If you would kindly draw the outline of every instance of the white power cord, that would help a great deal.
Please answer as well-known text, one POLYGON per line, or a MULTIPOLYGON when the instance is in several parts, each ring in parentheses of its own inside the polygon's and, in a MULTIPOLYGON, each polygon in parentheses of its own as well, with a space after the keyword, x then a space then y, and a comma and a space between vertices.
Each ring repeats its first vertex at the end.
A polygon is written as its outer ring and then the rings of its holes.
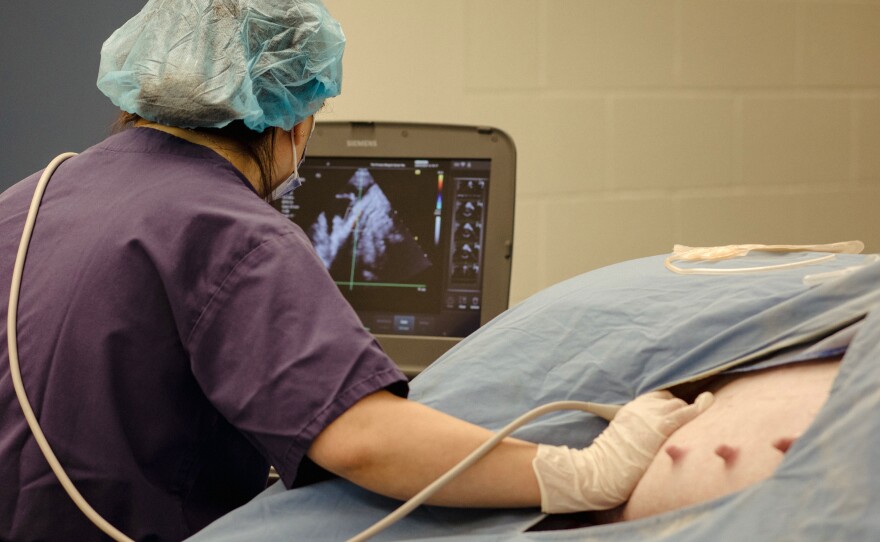
POLYGON ((80 494, 66 473, 52 450, 41 429, 27 397, 21 376, 17 345, 17 312, 24 265, 38 210, 46 187, 56 168, 65 160, 77 153, 63 153, 50 162, 39 180, 30 206, 15 262, 10 290, 7 323, 8 344, 10 371, 17 397, 29 427, 39 447, 52 470, 69 496, 80 510, 103 532, 118 542, 134 542, 100 516, 80 494))
POLYGON ((611 421, 622 406, 578 401, 559 401, 540 406, 522 415, 503 428, 490 439, 439 478, 380 521, 347 541, 348 542, 362 542, 368 540, 386 529, 410 513, 452 480, 483 457, 514 431, 529 422, 548 413, 563 410, 577 410, 591 413, 611 421))

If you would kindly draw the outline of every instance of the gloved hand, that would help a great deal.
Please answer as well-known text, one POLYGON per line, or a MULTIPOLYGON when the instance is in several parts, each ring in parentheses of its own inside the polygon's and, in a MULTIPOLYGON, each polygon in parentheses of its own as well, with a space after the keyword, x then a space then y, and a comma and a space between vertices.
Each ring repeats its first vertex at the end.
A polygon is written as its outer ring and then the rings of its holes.
POLYGON ((715 397, 709 392, 702 393, 691 406, 666 391, 656 391, 640 396, 623 407, 603 433, 599 435, 589 447, 577 450, 562 446, 539 445, 533 465, 541 491, 542 509, 545 513, 566 513, 589 510, 601 510, 613 508, 626 501, 668 436, 711 406, 715 397))

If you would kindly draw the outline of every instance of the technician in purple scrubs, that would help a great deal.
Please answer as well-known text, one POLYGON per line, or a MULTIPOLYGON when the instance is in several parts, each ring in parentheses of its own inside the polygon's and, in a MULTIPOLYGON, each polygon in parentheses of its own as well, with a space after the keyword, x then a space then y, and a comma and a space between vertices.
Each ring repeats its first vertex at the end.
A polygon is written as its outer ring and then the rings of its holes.
MULTIPOLYGON (((30 245, 18 313, 18 346, 25 388, 45 434, 76 487, 97 512, 135 540, 181 540, 263 490, 271 463, 286 487, 293 487, 329 472, 386 495, 403 498, 413 495, 489 437, 488 432, 407 400, 407 380, 385 355, 340 294, 301 230, 266 203, 294 182, 318 109, 339 91, 344 36, 318 0, 152 0, 104 44, 98 85, 124 111, 125 129, 63 163, 49 183, 30 245)), ((593 446, 581 451, 509 440, 435 497, 433 503, 461 506, 542 506, 549 511, 611 507, 624 502, 665 437, 701 410, 664 394, 649 394, 630 403, 593 446)), ((0 540, 105 540, 68 498, 36 445, 13 392, 5 347, 0 358, 0 540)), ((0 199, 0 305, 6 307, 12 266, 38 172, 7 190, 0 199)), ((2 310, 2 342, 6 344, 6 312, 2 310)))

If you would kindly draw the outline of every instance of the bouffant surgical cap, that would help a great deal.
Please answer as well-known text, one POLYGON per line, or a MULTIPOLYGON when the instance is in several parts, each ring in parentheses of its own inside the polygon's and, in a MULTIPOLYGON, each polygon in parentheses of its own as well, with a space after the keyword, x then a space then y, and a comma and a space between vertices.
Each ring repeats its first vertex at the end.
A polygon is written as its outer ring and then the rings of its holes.
POLYGON ((329 15, 320 0, 149 0, 141 11, 112 34, 102 47, 97 87, 120 108, 154 122, 183 128, 222 127, 239 118, 251 129, 259 132, 273 126, 288 130, 320 109, 325 100, 340 93, 342 72, 341 63, 345 40, 339 23, 329 15))

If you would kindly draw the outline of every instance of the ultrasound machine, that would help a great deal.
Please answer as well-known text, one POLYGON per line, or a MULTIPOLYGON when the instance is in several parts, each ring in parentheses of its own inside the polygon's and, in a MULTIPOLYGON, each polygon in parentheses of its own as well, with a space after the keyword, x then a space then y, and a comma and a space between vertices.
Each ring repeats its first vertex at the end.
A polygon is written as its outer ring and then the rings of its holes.
POLYGON ((510 281, 515 192, 515 147, 510 137, 500 130, 487 127, 378 122, 320 122, 310 142, 307 158, 299 172, 306 182, 294 192, 275 203, 279 210, 305 230, 332 276, 365 325, 404 372, 413 377, 451 347, 507 308, 510 281))

